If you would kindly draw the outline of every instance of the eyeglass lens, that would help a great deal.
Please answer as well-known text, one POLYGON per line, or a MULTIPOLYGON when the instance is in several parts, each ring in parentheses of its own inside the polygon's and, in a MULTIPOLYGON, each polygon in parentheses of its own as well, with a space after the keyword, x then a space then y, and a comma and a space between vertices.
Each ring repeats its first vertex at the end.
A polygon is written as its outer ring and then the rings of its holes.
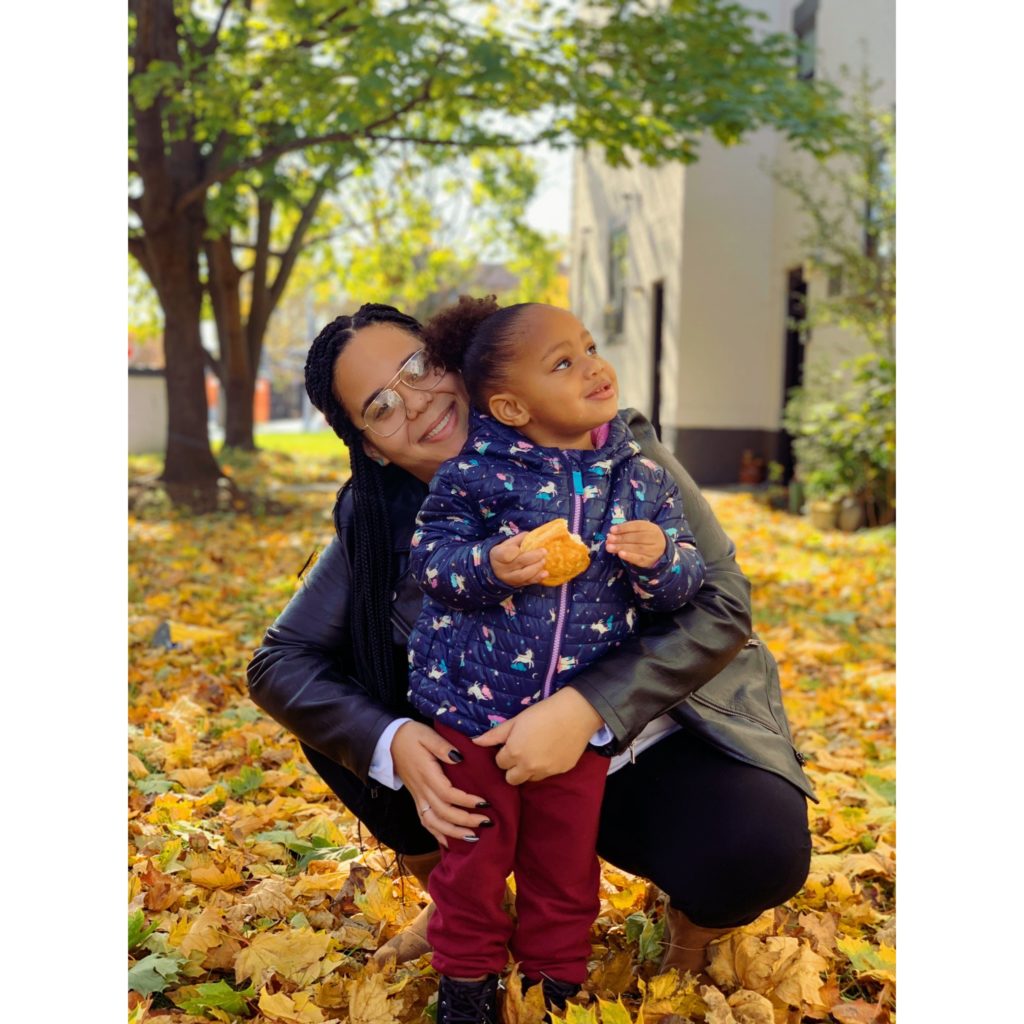
MULTIPOLYGON (((382 436, 388 436, 398 430, 406 418, 405 404, 400 394, 390 386, 381 391, 365 410, 364 418, 368 429, 382 436)), ((395 380, 417 390, 432 390, 444 375, 444 369, 428 364, 424 350, 419 350, 403 365, 395 380)))

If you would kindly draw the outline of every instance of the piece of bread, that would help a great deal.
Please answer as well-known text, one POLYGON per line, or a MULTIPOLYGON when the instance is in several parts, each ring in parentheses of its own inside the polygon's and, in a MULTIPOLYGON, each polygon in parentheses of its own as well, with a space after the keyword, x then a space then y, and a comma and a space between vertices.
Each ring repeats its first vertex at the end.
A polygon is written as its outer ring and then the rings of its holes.
POLYGON ((590 561, 588 549, 578 536, 569 532, 567 519, 557 518, 527 533, 519 550, 526 551, 542 548, 546 549, 545 568, 549 575, 539 582, 546 586, 559 586, 585 571, 590 561))

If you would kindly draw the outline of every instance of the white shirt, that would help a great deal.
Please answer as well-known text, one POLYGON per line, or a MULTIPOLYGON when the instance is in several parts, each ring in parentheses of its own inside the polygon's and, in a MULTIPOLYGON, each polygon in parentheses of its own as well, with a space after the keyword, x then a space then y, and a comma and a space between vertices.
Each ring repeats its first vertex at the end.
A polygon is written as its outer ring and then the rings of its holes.
MULTIPOLYGON (((403 787, 403 783, 395 770, 390 748, 395 732, 411 718, 400 718, 389 724, 378 739, 368 772, 369 776, 386 787, 397 791, 403 787)), ((628 749, 610 759, 608 774, 612 774, 631 761, 644 750, 681 728, 667 713, 651 721, 634 740, 628 749)), ((603 725, 595 733, 590 742, 598 747, 613 741, 613 734, 607 725, 603 725)))

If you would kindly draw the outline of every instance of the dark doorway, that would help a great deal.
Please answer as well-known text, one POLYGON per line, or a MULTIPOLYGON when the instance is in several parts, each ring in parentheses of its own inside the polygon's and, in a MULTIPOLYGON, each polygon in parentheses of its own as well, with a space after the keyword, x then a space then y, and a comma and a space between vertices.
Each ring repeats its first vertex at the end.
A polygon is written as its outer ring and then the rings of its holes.
MULTIPOLYGON (((802 321, 806 315, 807 285, 802 266, 789 271, 787 275, 786 300, 785 366, 782 402, 784 407, 789 395, 789 389, 802 385, 805 351, 805 332, 794 325, 792 321, 802 321)), ((778 461, 784 466, 783 482, 788 484, 792 478, 795 464, 791 435, 782 429, 780 436, 778 461)))
POLYGON ((651 392, 651 422, 659 441, 662 435, 661 420, 660 416, 662 396, 661 377, 661 365, 663 349, 664 299, 664 280, 659 280, 652 284, 652 365, 651 392))

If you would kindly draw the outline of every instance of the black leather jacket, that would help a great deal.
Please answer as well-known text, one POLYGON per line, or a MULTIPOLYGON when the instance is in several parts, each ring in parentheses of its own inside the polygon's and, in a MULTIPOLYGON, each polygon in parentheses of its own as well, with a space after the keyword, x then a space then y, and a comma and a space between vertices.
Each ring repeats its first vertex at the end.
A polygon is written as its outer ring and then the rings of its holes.
MULTIPOLYGON (((665 712, 728 755, 783 776, 814 800, 784 714, 775 659, 751 630, 750 586, 735 562, 735 549, 692 479, 658 441, 649 422, 635 410, 622 411, 644 455, 669 469, 679 485, 687 518, 707 567, 705 583, 692 602, 672 614, 642 614, 640 632, 571 681, 608 725, 615 738, 603 753, 624 751, 650 721, 665 712)), ((267 632, 247 669, 250 698, 303 742, 365 780, 377 740, 394 715, 374 697, 372 682, 354 678, 349 609, 353 600, 351 558, 351 496, 345 492, 338 512, 339 532, 304 578, 303 585, 267 632)), ((395 467, 388 473, 387 488, 394 541, 392 622, 397 664, 405 665, 405 641, 418 615, 422 594, 408 571, 409 541, 426 486, 395 467)), ((408 706, 401 714, 413 718, 420 717, 408 706)))

